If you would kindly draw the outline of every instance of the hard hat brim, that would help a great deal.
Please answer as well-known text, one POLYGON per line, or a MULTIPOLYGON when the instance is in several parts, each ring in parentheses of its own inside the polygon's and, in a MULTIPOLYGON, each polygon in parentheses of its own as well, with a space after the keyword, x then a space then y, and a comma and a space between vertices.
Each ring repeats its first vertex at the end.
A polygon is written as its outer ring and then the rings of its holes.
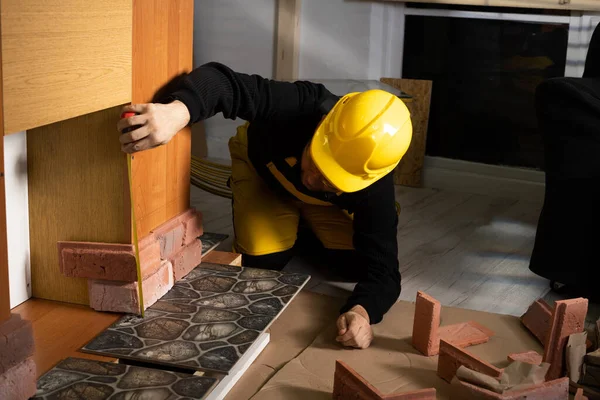
POLYGON ((313 137, 310 146, 310 150, 313 161, 324 177, 333 185, 342 192, 350 193, 359 191, 369 186, 382 177, 379 175, 370 179, 365 179, 362 177, 354 175, 342 168, 335 160, 327 144, 327 140, 325 132, 324 124, 320 124, 313 137))

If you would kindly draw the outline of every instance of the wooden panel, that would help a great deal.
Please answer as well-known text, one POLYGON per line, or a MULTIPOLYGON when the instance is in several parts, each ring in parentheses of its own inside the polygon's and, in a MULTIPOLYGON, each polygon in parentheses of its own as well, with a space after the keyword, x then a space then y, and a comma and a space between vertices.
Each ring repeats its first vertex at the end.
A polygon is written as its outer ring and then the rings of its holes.
POLYGON ((600 2, 597 0, 365 0, 368 1, 395 1, 407 3, 433 3, 441 5, 466 5, 475 6, 504 7, 527 8, 567 10, 600 10, 600 2))
MULTIPOLYGON (((10 291, 7 246, 6 202, 5 197, 4 157, 4 141, 2 135, 0 135, 0 323, 10 317, 10 291)), ((3 96, 2 85, 0 84, 0 129, 3 129, 3 96)), ((0 82, 2 78, 2 66, 1 68, 2 51, 1 40, 0 43, 0 82)), ((0 31, 2 24, 0 20, 0 31)))
MULTIPOLYGON (((132 102, 137 103, 151 102, 157 90, 181 73, 191 71, 192 64, 193 0, 133 0, 134 25, 133 30, 133 85, 132 102)), ((152 229, 183 211, 189 207, 191 152, 191 129, 187 127, 180 132, 166 145, 135 154, 132 161, 132 177, 134 192, 135 213, 139 238, 144 237, 152 229)))
POLYGON ((412 101, 406 103, 411 113, 411 118, 413 126, 413 135, 411 143, 407 152, 396 169, 394 179, 396 184, 415 187, 420 187, 422 184, 422 172, 425 154, 430 105, 432 89, 432 81, 388 78, 381 78, 382 82, 409 94, 413 97, 412 101))
POLYGON ((2 0, 1 5, 4 83, 5 133, 12 133, 29 129, 129 102, 131 98, 132 38, 132 9, 131 0, 82 1, 78 0, 2 0))
POLYGON ((126 156, 121 151, 115 124, 120 114, 120 106, 38 128, 28 131, 28 169, 32 287, 34 297, 88 305, 87 280, 63 277, 59 270, 56 241, 82 241, 128 243, 130 239, 125 227, 126 221, 129 217, 124 181, 127 177, 125 168, 126 156))
POLYGON ((38 299, 30 299, 15 308, 14 312, 20 314, 21 318, 31 322, 33 328, 35 348, 33 358, 35 362, 38 377, 45 373, 61 360, 67 357, 74 357, 112 362, 116 359, 79 352, 80 348, 119 319, 120 314, 97 312, 85 306, 61 303, 38 299))
POLYGON ((275 79, 294 80, 298 78, 299 40, 300 10, 301 0, 278 0, 276 35, 276 52, 275 79))

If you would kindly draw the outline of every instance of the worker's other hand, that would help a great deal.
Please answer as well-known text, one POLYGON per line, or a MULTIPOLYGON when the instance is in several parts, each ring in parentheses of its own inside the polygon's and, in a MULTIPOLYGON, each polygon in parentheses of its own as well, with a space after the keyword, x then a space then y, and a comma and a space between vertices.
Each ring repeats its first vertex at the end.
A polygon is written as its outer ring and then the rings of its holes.
POLYGON ((349 311, 341 315, 337 321, 338 334, 336 341, 341 343, 345 346, 363 349, 369 347, 373 339, 373 334, 368 314, 362 306, 359 305, 355 306, 349 311))
POLYGON ((122 150, 126 153, 132 153, 156 147, 167 143, 182 129, 189 123, 190 115, 186 105, 177 100, 168 104, 151 103, 145 104, 135 104, 124 106, 122 112, 134 112, 139 114, 134 116, 120 119, 117 125, 118 132, 122 132, 124 129, 137 126, 137 129, 120 135, 120 139, 122 150))

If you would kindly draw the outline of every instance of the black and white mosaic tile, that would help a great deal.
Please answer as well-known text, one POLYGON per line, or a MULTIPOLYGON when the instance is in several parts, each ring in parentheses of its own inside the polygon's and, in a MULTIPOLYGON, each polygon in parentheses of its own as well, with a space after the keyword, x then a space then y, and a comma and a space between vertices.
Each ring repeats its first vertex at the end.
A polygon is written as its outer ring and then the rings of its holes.
POLYGON ((310 276, 216 264, 203 263, 174 286, 162 299, 146 310, 145 318, 129 315, 122 318, 83 347, 82 351, 92 353, 182 368, 228 373, 261 333, 266 330, 308 280, 310 276))
POLYGON ((160 400, 193 399, 204 399, 213 389, 218 382, 216 378, 197 376, 167 371, 78 358, 67 358, 39 378, 37 382, 37 391, 32 400, 74 399, 105 400, 147 399, 160 400))

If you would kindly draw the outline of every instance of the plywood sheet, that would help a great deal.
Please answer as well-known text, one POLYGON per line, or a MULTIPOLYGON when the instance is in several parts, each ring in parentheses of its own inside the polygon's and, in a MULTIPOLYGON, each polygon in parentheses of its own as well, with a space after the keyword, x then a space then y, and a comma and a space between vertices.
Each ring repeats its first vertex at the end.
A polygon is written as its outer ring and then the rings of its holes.
POLYGON ((418 187, 422 186, 422 173, 426 148, 427 133, 432 89, 432 81, 388 78, 381 78, 382 82, 407 93, 412 96, 412 101, 406 103, 407 106, 411 113, 411 117, 413 126, 413 135, 411 143, 407 152, 396 169, 394 179, 396 184, 405 186, 418 187))
POLYGON ((5 119, 4 132, 8 134, 33 128, 129 102, 131 97, 132 39, 132 7, 131 0, 82 1, 78 0, 3 0, 0 7, 2 24, 1 37, 3 43, 2 56, 5 119))
POLYGON ((208 263, 203 262, 182 280, 178 281, 170 291, 146 311, 145 319, 133 315, 124 317, 83 347, 83 351, 95 354, 113 356, 153 364, 162 364, 168 366, 229 374, 254 342, 278 317, 303 287, 309 279, 307 275, 208 263))
MULTIPOLYGON (((8 264, 7 241, 6 206, 5 197, 4 157, 4 142, 1 134, 0 137, 0 323, 10 317, 9 273, 8 264)), ((3 96, 2 85, 0 85, 0 130, 3 126, 3 96)), ((0 41, 0 83, 2 78, 2 69, 1 65, 2 53, 2 47, 0 41)), ((0 31, 2 25, 0 19, 0 31)))
POLYGON ((34 297, 83 304, 88 304, 88 298, 86 280, 63 277, 59 270, 58 254, 56 245, 58 241, 85 241, 115 243, 127 243, 130 237, 125 224, 129 217, 129 211, 126 207, 126 193, 124 189, 126 156, 121 151, 115 124, 120 114, 120 106, 38 128, 28 131, 27 149, 28 153, 28 178, 32 291, 34 297))
MULTIPOLYGON (((600 3, 596 0, 390 0, 393 1, 400 1, 408 3, 433 3, 441 5, 465 5, 476 6, 499 7, 509 7, 543 9, 570 10, 600 10, 600 3)), ((385 1, 383 0, 368 0, 371 1, 385 1)))
POLYGON ((300 10, 301 0, 278 0, 277 5, 276 53, 275 78, 281 80, 294 80, 298 78, 299 52, 299 42, 300 10))
MULTIPOLYGON (((133 82, 132 103, 146 103, 152 101, 157 91, 181 73, 190 71, 192 67, 193 0, 133 0, 133 82)), ((189 208, 191 149, 191 130, 187 126, 173 138, 168 144, 135 154, 132 161, 133 198, 139 239, 146 236, 152 229, 189 208)))

